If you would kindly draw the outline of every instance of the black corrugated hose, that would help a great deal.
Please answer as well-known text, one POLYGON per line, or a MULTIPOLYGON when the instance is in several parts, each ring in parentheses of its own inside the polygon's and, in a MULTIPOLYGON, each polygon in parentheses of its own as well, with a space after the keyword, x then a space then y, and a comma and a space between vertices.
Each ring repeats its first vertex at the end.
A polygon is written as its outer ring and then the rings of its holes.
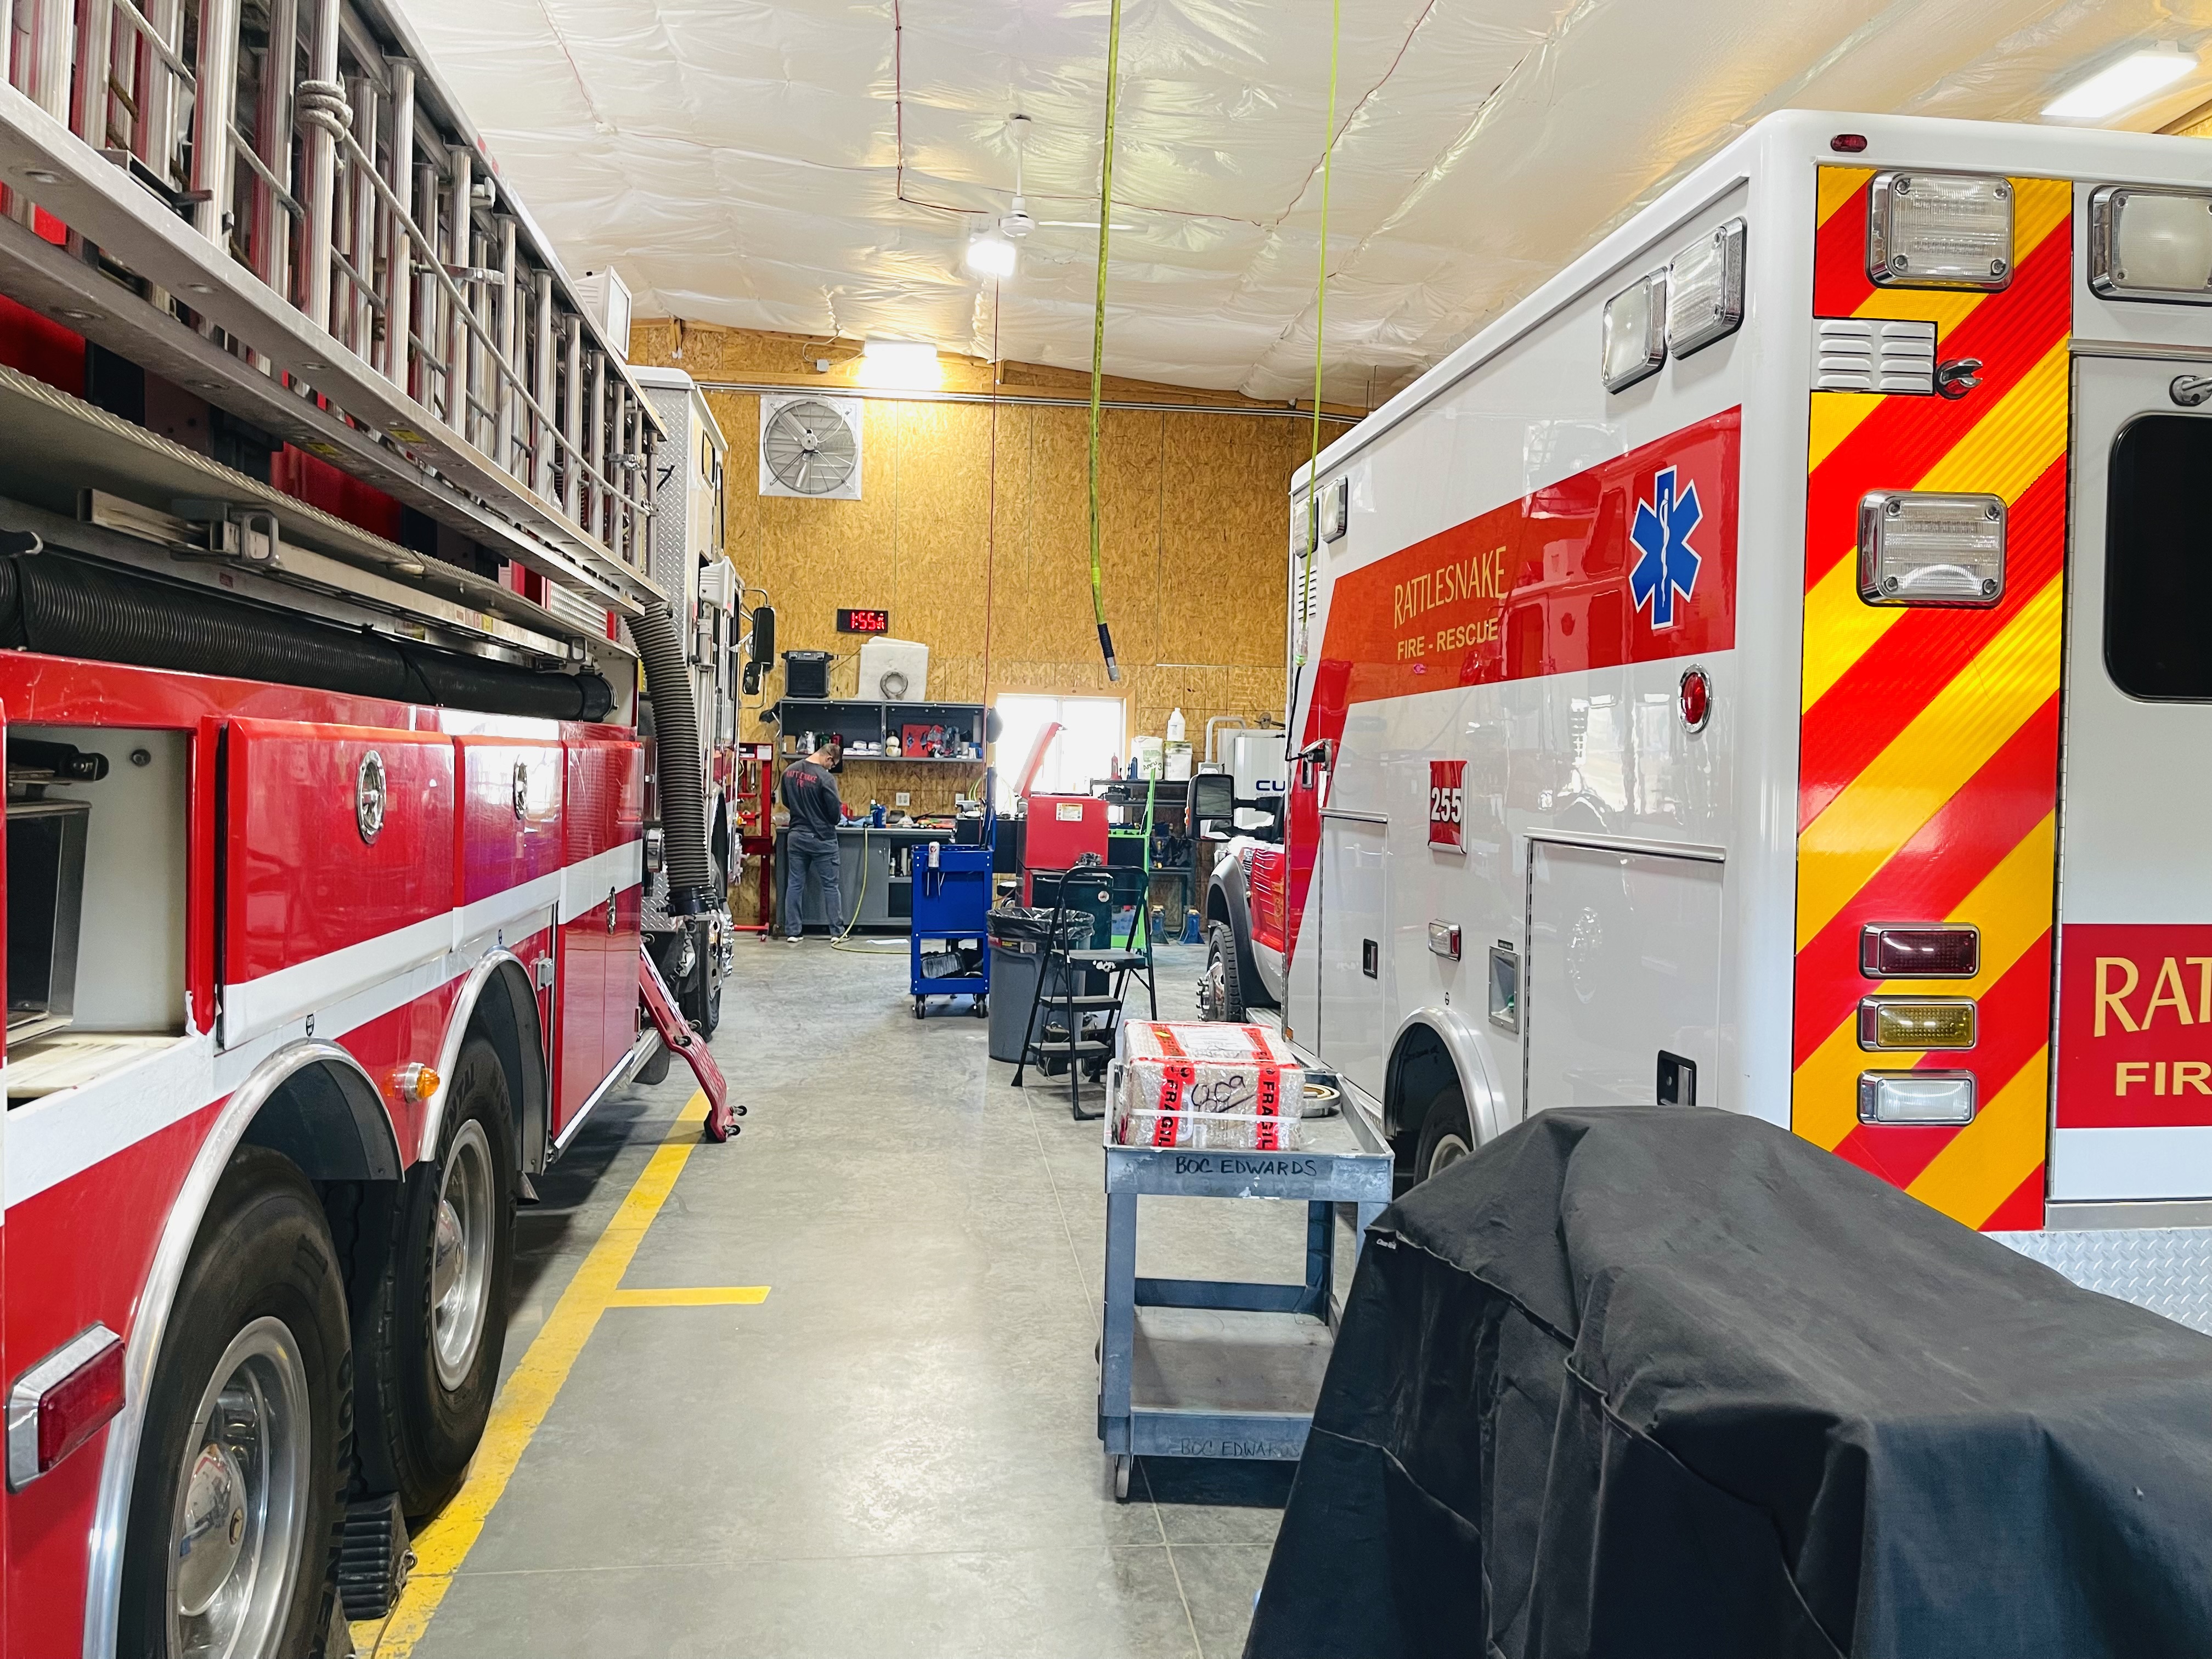
POLYGON ((703 754, 699 734, 693 687, 680 635, 672 611, 649 608, 628 623, 644 669, 654 721, 656 770, 670 915, 698 915, 713 887, 714 872, 707 846, 703 754))
POLYGON ((263 680, 398 701, 466 708, 488 713, 580 721, 602 720, 613 706, 612 689, 596 673, 542 672, 404 642, 368 630, 349 629, 182 585, 174 585, 74 559, 50 549, 33 556, 0 558, 0 647, 163 669, 263 680))

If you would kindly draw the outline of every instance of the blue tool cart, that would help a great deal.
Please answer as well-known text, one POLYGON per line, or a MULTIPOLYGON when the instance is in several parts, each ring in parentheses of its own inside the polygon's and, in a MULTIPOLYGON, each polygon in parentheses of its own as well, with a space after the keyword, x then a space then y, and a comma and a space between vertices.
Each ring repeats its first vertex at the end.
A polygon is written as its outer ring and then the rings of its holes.
POLYGON ((986 920, 992 896, 992 850, 988 842, 981 847, 935 842, 916 848, 913 869, 910 985, 916 1019, 923 1018, 927 997, 969 995, 976 1018, 988 1016, 990 965, 986 920), (929 975, 922 966, 925 953, 971 943, 978 957, 978 971, 972 975, 929 975))

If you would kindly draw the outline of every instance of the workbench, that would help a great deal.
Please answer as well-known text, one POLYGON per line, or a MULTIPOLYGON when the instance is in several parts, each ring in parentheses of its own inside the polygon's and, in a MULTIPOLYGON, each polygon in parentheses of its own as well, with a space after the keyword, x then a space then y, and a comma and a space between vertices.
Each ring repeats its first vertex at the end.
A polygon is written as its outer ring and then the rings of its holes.
MULTIPOLYGON (((839 830, 841 895, 848 913, 854 931, 908 932, 913 911, 912 866, 926 861, 927 842, 953 843, 956 833, 952 828, 871 827, 848 823, 839 830)), ((822 911, 818 890, 809 884, 802 918, 811 930, 834 932, 822 911)), ((783 903, 786 830, 778 830, 776 845, 777 905, 783 903)))

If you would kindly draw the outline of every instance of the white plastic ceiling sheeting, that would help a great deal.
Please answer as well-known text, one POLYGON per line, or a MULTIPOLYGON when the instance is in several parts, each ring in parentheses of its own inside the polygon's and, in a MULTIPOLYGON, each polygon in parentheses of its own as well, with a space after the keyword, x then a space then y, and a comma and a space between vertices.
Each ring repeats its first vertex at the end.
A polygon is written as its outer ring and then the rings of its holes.
MULTIPOLYGON (((576 270, 611 264, 638 295, 638 312, 824 337, 921 338, 969 355, 1088 367, 1096 223, 1107 10, 1104 0, 399 0, 516 187, 576 270), (1006 211, 1015 171, 1006 115, 1032 118, 1024 163, 1028 212, 1044 223, 1021 244, 1021 270, 995 291, 963 268, 966 241, 1006 211)), ((1352 0, 1343 9, 1328 253, 1327 396, 1377 402, 1760 114, 1792 106, 2033 121, 2055 93, 2115 55, 2164 40, 2212 42, 2212 0, 1352 0)), ((1330 0, 1126 0, 1107 347, 1110 373, 1284 399, 1311 392, 1330 0)), ((2111 125, 2149 129, 2212 95, 2203 74, 2111 125)))

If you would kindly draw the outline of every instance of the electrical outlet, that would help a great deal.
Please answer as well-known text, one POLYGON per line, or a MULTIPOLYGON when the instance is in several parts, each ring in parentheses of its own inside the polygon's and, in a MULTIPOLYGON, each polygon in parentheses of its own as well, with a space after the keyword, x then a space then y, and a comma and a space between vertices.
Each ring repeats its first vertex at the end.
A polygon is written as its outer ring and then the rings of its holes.
POLYGON ((900 807, 908 807, 911 803, 911 795, 909 792, 897 792, 895 795, 894 804, 900 807))

